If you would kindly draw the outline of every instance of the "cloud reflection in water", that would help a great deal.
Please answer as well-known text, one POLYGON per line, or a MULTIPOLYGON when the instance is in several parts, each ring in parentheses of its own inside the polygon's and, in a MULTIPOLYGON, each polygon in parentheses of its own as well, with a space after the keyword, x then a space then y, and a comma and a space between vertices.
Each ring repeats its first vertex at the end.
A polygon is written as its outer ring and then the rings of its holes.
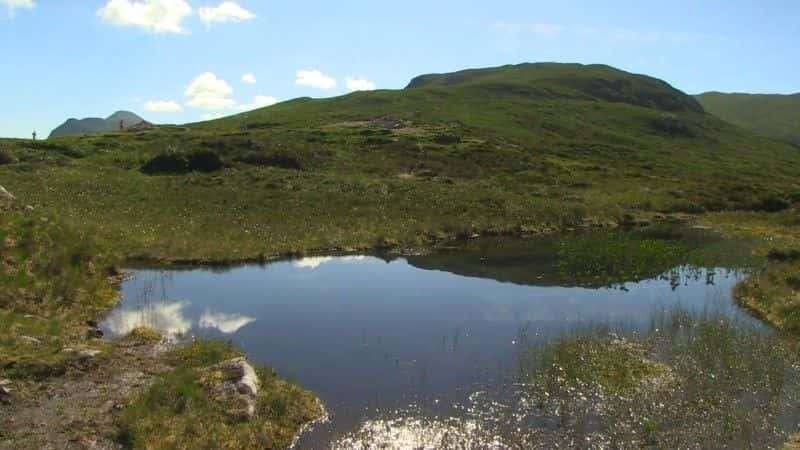
POLYGON ((233 314, 213 313, 208 310, 206 310, 200 319, 199 324, 200 328, 211 328, 216 329, 225 334, 231 334, 235 333, 240 329, 256 320, 255 318, 237 314, 233 314))
POLYGON ((184 308, 189 304, 185 302, 176 302, 168 303, 155 303, 139 309, 121 309, 113 311, 104 321, 102 325, 116 335, 121 336, 127 335, 136 328, 147 327, 157 330, 170 339, 186 333, 191 329, 192 323, 185 317, 184 308))

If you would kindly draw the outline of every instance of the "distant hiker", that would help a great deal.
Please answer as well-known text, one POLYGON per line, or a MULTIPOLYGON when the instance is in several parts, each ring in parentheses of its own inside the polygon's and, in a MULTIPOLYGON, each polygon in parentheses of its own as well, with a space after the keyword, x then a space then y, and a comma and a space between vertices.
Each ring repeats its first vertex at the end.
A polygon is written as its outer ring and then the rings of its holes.
POLYGON ((35 141, 36 141, 37 137, 37 135, 36 131, 33 131, 32 136, 32 140, 35 141))
POLYGON ((124 131, 124 120, 120 120, 119 125, 119 127, 120 131, 124 131))

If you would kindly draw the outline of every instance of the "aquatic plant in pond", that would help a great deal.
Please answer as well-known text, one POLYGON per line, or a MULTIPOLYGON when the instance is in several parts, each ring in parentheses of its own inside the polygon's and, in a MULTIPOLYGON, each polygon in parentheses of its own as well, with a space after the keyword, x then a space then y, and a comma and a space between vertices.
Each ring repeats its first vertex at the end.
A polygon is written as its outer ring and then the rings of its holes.
POLYGON ((419 408, 387 412, 383 417, 364 422, 359 428, 334 440, 332 448, 384 448, 394 446, 429 449, 446 448, 539 449, 570 448, 777 448, 797 432, 800 413, 800 360, 795 343, 784 341, 766 328, 739 321, 712 311, 699 315, 677 306, 654 313, 650 327, 644 334, 608 324, 575 327, 568 334, 547 343, 531 343, 519 353, 520 378, 498 386, 475 385, 467 403, 455 405, 453 412, 430 417, 419 408))
POLYGON ((691 251, 685 242, 647 237, 626 233, 606 233, 602 234, 580 235, 561 240, 558 247, 558 266, 563 275, 579 278, 590 278, 601 284, 618 284, 630 279, 641 279, 664 273, 675 267, 686 264, 689 260, 691 251))
POLYGON ((674 448, 737 446, 765 447, 779 445, 797 430, 800 411, 800 358, 795 345, 757 326, 746 325, 728 317, 713 313, 697 315, 680 308, 659 311, 654 317, 650 329, 644 334, 613 332, 608 328, 577 330, 573 334, 544 345, 532 346, 521 356, 522 375, 527 388, 520 405, 534 405, 528 413, 538 418, 527 434, 535 442, 550 442, 558 446, 578 441, 594 446, 630 447, 651 446, 674 448))

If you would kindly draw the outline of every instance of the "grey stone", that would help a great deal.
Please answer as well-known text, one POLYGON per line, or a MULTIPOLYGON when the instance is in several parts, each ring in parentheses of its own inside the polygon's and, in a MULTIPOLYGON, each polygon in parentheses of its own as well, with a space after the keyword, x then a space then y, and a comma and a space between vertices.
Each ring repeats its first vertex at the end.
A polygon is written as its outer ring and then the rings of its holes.
POLYGON ((2 186, 0 186, 0 198, 1 198, 14 201, 16 198, 14 195, 9 192, 2 186))

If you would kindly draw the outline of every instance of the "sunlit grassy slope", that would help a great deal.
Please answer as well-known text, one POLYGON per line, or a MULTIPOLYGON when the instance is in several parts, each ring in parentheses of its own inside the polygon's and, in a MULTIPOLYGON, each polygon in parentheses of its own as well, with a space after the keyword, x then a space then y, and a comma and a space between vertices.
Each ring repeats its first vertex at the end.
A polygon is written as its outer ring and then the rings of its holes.
POLYGON ((800 93, 792 95, 752 94, 729 94, 712 92, 700 95, 696 97, 707 111, 731 123, 774 138, 789 141, 800 145, 800 93))
POLYGON ((135 133, 114 133, 41 142, 7 141, 0 142, 0 181, 23 200, 90 228, 131 256, 169 259, 244 259, 287 252, 400 244, 415 246, 458 236, 542 231, 623 222, 632 216, 705 211, 782 209, 800 197, 800 152, 796 147, 759 136, 705 113, 695 100, 661 81, 602 66, 532 64, 419 77, 404 90, 361 92, 331 99, 300 99, 218 120, 135 133), (184 160, 202 151, 221 157, 224 169, 209 173, 143 174, 140 168, 154 156, 165 153, 184 160))

